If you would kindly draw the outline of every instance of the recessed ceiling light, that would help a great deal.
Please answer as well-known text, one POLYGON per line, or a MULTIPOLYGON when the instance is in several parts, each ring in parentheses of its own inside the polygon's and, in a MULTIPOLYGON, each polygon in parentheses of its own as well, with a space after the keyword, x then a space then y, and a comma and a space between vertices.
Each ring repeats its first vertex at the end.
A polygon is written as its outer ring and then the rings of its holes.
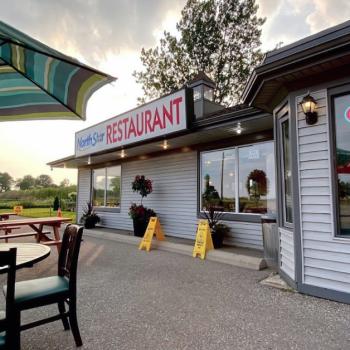
POLYGON ((236 128, 236 132, 239 136, 242 132, 241 123, 238 123, 236 128))

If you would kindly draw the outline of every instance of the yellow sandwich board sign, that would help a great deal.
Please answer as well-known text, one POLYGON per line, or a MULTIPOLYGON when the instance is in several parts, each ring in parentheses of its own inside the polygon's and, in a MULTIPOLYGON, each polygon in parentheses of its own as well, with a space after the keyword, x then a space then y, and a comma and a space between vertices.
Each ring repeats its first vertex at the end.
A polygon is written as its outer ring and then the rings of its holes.
POLYGON ((23 210, 23 206, 15 206, 14 205, 13 210, 16 214, 17 215, 21 214, 23 210))
POLYGON ((199 220, 198 225, 195 244, 194 246, 193 253, 193 257, 197 257, 198 256, 198 254, 201 259, 205 259, 206 252, 214 248, 211 235, 211 231, 210 229, 208 220, 199 220))
POLYGON ((152 239, 155 234, 157 240, 161 240, 160 241, 165 239, 160 223, 159 219, 156 217, 151 217, 144 235, 140 243, 139 248, 140 250, 145 249, 146 251, 150 251, 152 239))

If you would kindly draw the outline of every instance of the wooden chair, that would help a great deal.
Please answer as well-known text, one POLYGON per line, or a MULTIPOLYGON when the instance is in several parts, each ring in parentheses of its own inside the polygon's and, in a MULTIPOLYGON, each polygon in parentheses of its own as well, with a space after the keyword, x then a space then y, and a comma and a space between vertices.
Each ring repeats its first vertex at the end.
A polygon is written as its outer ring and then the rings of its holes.
POLYGON ((7 251, 0 252, 0 267, 2 268, 6 267, 7 271, 7 285, 6 304, 6 308, 5 312, 1 311, 0 314, 0 332, 2 332, 0 335, 0 349, 14 350, 18 350, 19 348, 16 343, 16 330, 19 326, 15 324, 16 320, 13 316, 15 315, 14 308, 15 281, 16 279, 16 248, 12 248, 7 251))
MULTIPOLYGON (((69 224, 66 228, 63 235, 61 250, 59 255, 58 264, 58 274, 54 276, 15 283, 15 290, 14 305, 15 313, 15 323, 19 324, 18 335, 18 344, 20 340, 19 332, 25 330, 51 322, 62 320, 65 331, 71 329, 76 345, 81 346, 82 342, 78 326, 76 310, 76 293, 77 271, 78 259, 81 241, 82 240, 83 228, 76 225, 69 224), (21 311, 48 305, 57 303, 59 312, 57 315, 51 317, 26 324, 20 326, 20 315, 21 311), (68 305, 68 311, 66 311, 65 303, 68 305)), ((5 286, 4 291, 7 296, 7 290, 5 286)))

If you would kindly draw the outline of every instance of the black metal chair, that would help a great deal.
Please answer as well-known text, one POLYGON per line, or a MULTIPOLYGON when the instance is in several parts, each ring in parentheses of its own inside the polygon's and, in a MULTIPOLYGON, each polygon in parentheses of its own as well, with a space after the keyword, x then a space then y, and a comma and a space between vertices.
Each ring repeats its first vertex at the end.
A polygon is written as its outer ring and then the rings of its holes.
MULTIPOLYGON (((76 225, 67 225, 63 235, 62 243, 58 261, 58 275, 54 276, 15 283, 14 306, 14 324, 18 324, 18 347, 20 343, 20 331, 25 330, 51 322, 62 320, 65 331, 71 329, 76 345, 81 346, 82 342, 78 326, 76 310, 76 293, 77 271, 78 259, 83 232, 83 228, 76 225), (58 303, 59 314, 37 321, 22 325, 20 323, 20 315, 21 311, 48 305, 58 303), (65 303, 68 305, 68 311, 66 311, 65 303)), ((7 290, 4 286, 4 291, 7 296, 7 290)))
POLYGON ((16 269, 16 248, 12 248, 7 251, 0 252, 0 269, 6 269, 7 273, 7 285, 6 304, 6 308, 5 312, 1 311, 0 316, 0 336, 0 349, 16 350, 20 349, 19 348, 16 343, 16 330, 17 326, 15 323, 16 321, 14 317, 14 297, 15 291, 16 269))

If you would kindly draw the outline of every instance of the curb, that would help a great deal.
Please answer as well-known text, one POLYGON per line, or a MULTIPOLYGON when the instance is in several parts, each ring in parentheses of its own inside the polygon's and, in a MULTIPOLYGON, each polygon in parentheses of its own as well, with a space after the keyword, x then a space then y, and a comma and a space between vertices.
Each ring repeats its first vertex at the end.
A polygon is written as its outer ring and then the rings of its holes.
MULTIPOLYGON (((254 270, 258 271, 267 267, 265 260, 262 258, 216 250, 212 250, 206 253, 206 260, 254 270)), ((83 234, 91 237, 119 242, 138 246, 141 240, 141 238, 133 236, 119 234, 115 233, 103 232, 89 229, 85 229, 83 234)), ((170 252, 193 257, 192 256, 193 247, 191 245, 175 243, 166 241, 158 241, 154 240, 152 243, 152 248, 157 250, 170 252)))

